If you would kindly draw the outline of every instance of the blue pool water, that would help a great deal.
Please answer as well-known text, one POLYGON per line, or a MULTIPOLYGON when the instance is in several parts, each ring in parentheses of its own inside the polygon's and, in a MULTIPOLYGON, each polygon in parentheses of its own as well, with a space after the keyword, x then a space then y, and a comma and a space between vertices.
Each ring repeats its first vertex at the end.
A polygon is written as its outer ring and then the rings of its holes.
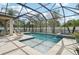
POLYGON ((34 37, 33 39, 21 41, 23 43, 39 51, 43 53, 47 53, 48 50, 52 47, 63 38, 62 36, 54 35, 41 33, 25 33, 25 35, 30 35, 34 37))

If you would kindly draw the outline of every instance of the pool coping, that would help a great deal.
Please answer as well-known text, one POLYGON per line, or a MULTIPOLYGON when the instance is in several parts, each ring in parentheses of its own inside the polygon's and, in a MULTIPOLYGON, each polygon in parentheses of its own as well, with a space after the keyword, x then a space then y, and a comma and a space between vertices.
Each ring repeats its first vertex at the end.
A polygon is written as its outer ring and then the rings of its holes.
POLYGON ((23 32, 24 34, 29 33, 37 33, 42 34, 53 35, 62 36, 60 34, 56 34, 50 33, 44 33, 40 32, 42 33, 38 32, 23 32))
MULTIPOLYGON (((41 31, 41 35, 42 34, 54 35, 61 36, 68 38, 75 39, 75 37, 73 35, 69 34, 70 35, 58 33, 55 34, 51 33, 42 33, 41 31)), ((40 33, 40 32, 22 32, 25 33, 40 33)))

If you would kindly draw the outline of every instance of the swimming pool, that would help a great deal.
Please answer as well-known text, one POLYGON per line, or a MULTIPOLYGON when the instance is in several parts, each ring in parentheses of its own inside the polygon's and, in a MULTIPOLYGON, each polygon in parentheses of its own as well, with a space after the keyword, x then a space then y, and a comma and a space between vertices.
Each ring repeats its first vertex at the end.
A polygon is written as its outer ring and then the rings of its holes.
POLYGON ((25 33, 25 35, 30 35, 34 37, 35 38, 29 39, 31 40, 26 40, 20 41, 23 43, 41 52, 45 54, 46 54, 49 49, 53 47, 56 43, 60 41, 63 37, 58 35, 54 35, 41 33, 25 33))

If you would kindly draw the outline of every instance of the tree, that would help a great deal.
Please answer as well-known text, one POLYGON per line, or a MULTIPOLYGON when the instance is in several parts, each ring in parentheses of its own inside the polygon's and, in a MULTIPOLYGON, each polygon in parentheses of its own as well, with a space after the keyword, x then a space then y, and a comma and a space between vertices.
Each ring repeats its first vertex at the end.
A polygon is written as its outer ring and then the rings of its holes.
POLYGON ((17 22, 13 25, 16 27, 18 26, 19 27, 24 27, 24 22, 25 21, 21 20, 16 21, 18 20, 14 21, 17 22))
POLYGON ((54 21, 51 19, 48 20, 48 24, 50 27, 54 27, 52 26, 54 22, 55 24, 55 26, 60 26, 60 22, 57 20, 54 21))
POLYGON ((49 24, 51 27, 53 31, 51 32, 55 33, 55 26, 60 25, 60 24, 58 20, 59 18, 60 20, 61 16, 59 13, 59 10, 56 10, 52 12, 53 18, 54 19, 49 20, 49 24), (58 23, 58 24, 57 25, 57 23, 58 23))
POLYGON ((67 21, 67 23, 66 23, 62 26, 67 26, 65 27, 72 26, 73 28, 72 33, 74 33, 76 26, 79 26, 79 19, 74 19, 67 21))
MULTIPOLYGON (((58 26, 56 27, 60 26, 60 22, 56 20, 55 21, 51 19, 48 20, 48 25, 50 26, 51 30, 53 30, 53 24, 55 24, 55 27, 58 26)), ((52 32, 53 32, 54 31, 52 31, 52 32)))
POLYGON ((13 10, 12 8, 7 10, 7 14, 11 16, 15 16, 18 12, 19 11, 13 10))

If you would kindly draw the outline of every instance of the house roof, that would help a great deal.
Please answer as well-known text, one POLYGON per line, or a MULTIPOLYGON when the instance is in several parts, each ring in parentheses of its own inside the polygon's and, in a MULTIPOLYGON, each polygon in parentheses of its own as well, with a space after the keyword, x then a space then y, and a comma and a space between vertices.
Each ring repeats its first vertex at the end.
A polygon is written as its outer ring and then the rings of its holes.
POLYGON ((10 20, 11 18, 15 18, 9 15, 5 15, 4 13, 0 12, 0 20, 10 20))

